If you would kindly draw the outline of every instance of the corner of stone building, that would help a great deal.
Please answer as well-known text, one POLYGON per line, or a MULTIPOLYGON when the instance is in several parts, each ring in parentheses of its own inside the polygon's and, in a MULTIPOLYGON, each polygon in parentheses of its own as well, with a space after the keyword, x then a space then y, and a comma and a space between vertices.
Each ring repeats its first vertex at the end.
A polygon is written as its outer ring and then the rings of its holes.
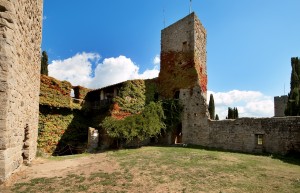
POLYGON ((0 113, 0 181, 4 181, 25 162, 29 162, 35 158, 37 144, 39 99, 40 77, 40 58, 41 44, 42 16, 43 0, 32 0, 6 1, 0 0, 0 43, 1 47, 0 56, 0 102, 1 106, 0 113))
POLYGON ((206 56, 206 30, 194 12, 162 30, 161 39, 161 68, 159 76, 159 91, 163 98, 175 98, 178 94, 183 106, 182 121, 182 135, 183 143, 197 143, 198 133, 199 129, 206 129, 208 124, 208 110, 206 101, 207 99, 207 79, 206 56))
POLYGON ((189 89, 180 89, 180 99, 183 105, 182 122, 182 139, 183 143, 190 144, 198 144, 199 137, 204 139, 201 141, 204 141, 207 139, 209 133, 204 131, 208 130, 209 125, 208 120, 209 122, 209 115, 207 103, 205 95, 206 93, 202 92, 200 84, 194 87, 189 89), (201 133, 201 135, 198 134, 201 133))

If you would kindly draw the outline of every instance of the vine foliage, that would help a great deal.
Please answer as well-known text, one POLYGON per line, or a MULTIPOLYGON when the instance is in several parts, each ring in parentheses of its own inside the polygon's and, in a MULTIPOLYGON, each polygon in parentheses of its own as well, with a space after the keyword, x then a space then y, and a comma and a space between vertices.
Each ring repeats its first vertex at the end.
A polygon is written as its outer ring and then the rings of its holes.
POLYGON ((112 117, 106 117, 102 123, 102 127, 106 129, 107 132, 110 137, 126 141, 127 142, 131 141, 136 138, 142 141, 148 138, 153 137, 162 132, 160 131, 166 128, 165 122, 164 124, 165 117, 163 109, 161 102, 150 102, 144 109, 142 113, 133 115, 127 117, 122 120, 118 120, 112 117))

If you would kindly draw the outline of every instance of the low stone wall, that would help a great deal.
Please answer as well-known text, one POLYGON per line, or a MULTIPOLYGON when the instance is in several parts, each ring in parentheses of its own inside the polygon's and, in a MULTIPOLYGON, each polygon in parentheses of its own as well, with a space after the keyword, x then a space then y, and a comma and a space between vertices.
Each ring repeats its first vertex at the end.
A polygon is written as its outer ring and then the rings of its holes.
POLYGON ((300 153, 300 117, 289 117, 285 118, 242 118, 235 120, 213 121, 208 119, 202 121, 202 125, 196 129, 193 130, 192 134, 185 138, 189 143, 201 145, 208 147, 218 148, 242 152, 253 153, 264 153, 262 152, 279 154, 300 153))

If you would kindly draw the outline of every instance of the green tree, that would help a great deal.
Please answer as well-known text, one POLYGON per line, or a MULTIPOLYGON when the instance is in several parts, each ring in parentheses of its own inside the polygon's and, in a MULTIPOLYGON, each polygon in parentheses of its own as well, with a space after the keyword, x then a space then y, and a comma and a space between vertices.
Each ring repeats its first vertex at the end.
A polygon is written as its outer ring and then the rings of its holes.
POLYGON ((239 117, 238 113, 238 109, 236 107, 235 112, 235 119, 238 119, 239 117))
POLYGON ((234 108, 228 107, 228 112, 227 119, 237 119, 239 117, 238 114, 238 110, 235 106, 234 108))
POLYGON ((213 94, 210 94, 210 99, 208 108, 210 116, 211 119, 215 119, 215 110, 214 99, 213 94))
POLYGON ((216 114, 215 119, 215 120, 219 120, 219 118, 218 114, 216 114))
POLYGON ((43 51, 42 53, 41 62, 41 74, 49 76, 48 75, 48 56, 46 52, 47 51, 43 51))
POLYGON ((227 119, 233 119, 233 109, 230 107, 228 107, 228 112, 227 119))
POLYGON ((300 102, 299 98, 300 88, 300 79, 299 81, 300 73, 300 59, 297 57, 293 58, 291 58, 291 64, 292 68, 290 84, 290 91, 288 95, 288 99, 287 106, 285 110, 285 115, 288 116, 299 116, 300 114, 300 102))

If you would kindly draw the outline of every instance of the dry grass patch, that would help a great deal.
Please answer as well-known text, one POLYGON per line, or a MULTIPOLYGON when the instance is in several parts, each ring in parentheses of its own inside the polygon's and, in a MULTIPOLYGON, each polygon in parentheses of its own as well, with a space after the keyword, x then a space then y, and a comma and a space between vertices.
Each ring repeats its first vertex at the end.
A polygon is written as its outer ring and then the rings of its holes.
MULTIPOLYGON (((241 154, 180 147, 144 147, 137 149, 121 150, 92 155, 87 155, 81 158, 72 158, 72 167, 65 166, 63 170, 61 166, 59 171, 51 170, 51 174, 46 177, 32 178, 30 172, 27 173, 27 178, 19 181, 10 187, 11 192, 218 192, 266 192, 270 193, 275 192, 284 192, 293 193, 300 192, 300 171, 299 160, 292 160, 294 165, 271 157, 241 154)), ((64 159, 62 160, 47 160, 45 164, 56 162, 55 164, 71 163, 70 159, 67 163, 64 159)), ((35 167, 40 169, 42 168, 34 165, 30 168, 33 175, 35 167)))

